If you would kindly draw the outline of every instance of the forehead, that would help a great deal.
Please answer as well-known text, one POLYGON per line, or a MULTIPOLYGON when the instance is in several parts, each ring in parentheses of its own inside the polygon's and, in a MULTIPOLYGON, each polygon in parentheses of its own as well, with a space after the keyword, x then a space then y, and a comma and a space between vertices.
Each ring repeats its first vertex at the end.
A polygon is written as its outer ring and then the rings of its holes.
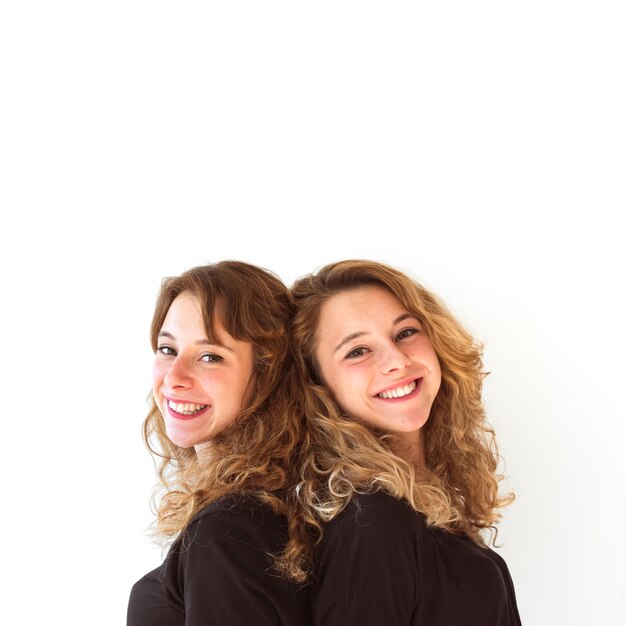
POLYGON ((175 297, 168 309, 162 326, 174 325, 181 326, 203 325, 203 318, 201 306, 199 301, 195 296, 188 292, 183 292, 175 297))
POLYGON ((203 310, 203 306, 199 298, 190 292, 182 292, 173 300, 168 310, 162 325, 162 330, 166 330, 170 327, 175 327, 182 330, 187 330, 199 334, 206 335, 208 339, 213 339, 212 334, 218 339, 224 337, 234 340, 224 327, 218 307, 213 311, 212 322, 212 328, 206 328, 203 310))
POLYGON ((364 332, 374 325, 380 324, 391 325, 395 319, 408 312, 395 295, 383 287, 372 285, 338 293, 329 298, 321 308, 318 329, 320 339, 328 335, 336 336, 353 332, 364 332))

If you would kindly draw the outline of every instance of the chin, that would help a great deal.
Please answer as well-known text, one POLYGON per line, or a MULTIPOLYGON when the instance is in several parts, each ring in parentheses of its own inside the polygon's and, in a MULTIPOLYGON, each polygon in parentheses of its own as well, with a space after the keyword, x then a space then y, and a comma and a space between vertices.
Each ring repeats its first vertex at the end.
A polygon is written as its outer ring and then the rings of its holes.
POLYGON ((428 415, 422 419, 417 420, 415 419, 408 421, 406 425, 401 431, 407 433, 416 432, 420 430, 425 426, 428 421, 428 415))
POLYGON ((178 432, 175 430, 168 429, 166 425, 166 433, 169 440, 175 445, 181 448, 187 449, 191 448, 201 442, 197 437, 190 436, 184 433, 178 432))
POLYGON ((189 449, 194 447, 195 443, 181 438, 172 437, 168 436, 168 437, 172 444, 176 445, 177 447, 185 449, 189 449))

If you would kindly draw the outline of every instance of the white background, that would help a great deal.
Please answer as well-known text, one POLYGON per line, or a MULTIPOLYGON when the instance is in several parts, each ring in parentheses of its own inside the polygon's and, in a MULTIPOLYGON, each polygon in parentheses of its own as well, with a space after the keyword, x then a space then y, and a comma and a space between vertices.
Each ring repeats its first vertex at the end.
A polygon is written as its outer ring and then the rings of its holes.
POLYGON ((199 264, 233 257, 271 268, 287 282, 330 261, 359 256, 384 261, 410 273, 438 294, 486 347, 486 404, 506 462, 507 485, 519 496, 500 528, 501 551, 512 570, 524 626, 614 626, 625 624, 624 454, 624 230, 617 220, 625 205, 625 24, 623 2, 532 0, 521 2, 211 2, 19 0, 0 7, 0 137, 2 397, 0 621, 5 624, 123 625, 130 585, 160 561, 160 552, 143 533, 153 520, 147 500, 155 475, 139 434, 150 384, 149 322, 160 279, 199 264))

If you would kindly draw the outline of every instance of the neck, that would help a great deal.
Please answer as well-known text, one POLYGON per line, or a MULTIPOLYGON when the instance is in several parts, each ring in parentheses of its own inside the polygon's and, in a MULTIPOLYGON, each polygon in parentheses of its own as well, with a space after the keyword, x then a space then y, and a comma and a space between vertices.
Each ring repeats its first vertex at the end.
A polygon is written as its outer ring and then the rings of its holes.
POLYGON ((423 442, 420 430, 412 433, 406 433, 398 434, 394 440, 391 447, 396 454, 411 464, 416 467, 423 467, 425 464, 425 454, 423 442))
POLYGON ((194 447, 198 461, 202 465, 207 463, 211 460, 213 453, 213 448, 212 443, 213 442, 209 441, 204 443, 196 445, 194 447))

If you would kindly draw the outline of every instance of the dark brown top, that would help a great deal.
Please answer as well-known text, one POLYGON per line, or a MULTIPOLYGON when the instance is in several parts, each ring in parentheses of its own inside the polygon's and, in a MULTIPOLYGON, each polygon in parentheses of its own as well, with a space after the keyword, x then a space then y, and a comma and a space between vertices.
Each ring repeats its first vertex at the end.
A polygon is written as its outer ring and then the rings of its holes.
POLYGON ((357 496, 337 518, 327 525, 318 553, 313 588, 313 613, 315 626, 521 626, 512 580, 504 560, 491 549, 480 547, 469 539, 427 526, 424 519, 405 503, 382 493, 357 496))
POLYGON ((311 626, 309 588, 301 589, 272 571, 272 554, 279 553, 286 539, 286 524, 285 520, 251 498, 228 497, 213 503, 196 516, 182 535, 173 545, 162 565, 145 576, 133 586, 128 607, 127 626, 311 626))

